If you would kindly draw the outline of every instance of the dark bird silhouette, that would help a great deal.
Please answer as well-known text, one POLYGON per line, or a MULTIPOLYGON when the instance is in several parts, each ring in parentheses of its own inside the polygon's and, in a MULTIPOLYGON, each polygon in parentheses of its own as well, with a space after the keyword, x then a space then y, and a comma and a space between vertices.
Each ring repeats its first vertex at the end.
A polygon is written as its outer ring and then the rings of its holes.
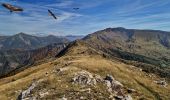
POLYGON ((11 11, 9 12, 22 12, 23 10, 23 8, 14 6, 10 4, 4 3, 2 3, 2 6, 9 10, 11 11))
POLYGON ((72 8, 75 10, 81 9, 79 8, 72 8))
POLYGON ((54 19, 58 19, 57 18, 54 13, 50 10, 48 10, 50 17, 51 15, 54 19))

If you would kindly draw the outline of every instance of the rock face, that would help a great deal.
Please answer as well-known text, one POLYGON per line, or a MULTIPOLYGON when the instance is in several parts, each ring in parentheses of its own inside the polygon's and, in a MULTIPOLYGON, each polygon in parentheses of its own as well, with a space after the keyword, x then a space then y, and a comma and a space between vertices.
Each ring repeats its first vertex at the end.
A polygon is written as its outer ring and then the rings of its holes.
POLYGON ((115 80, 113 77, 114 76, 108 75, 107 75, 105 79, 104 79, 106 84, 108 88, 109 93, 110 92, 114 91, 112 92, 118 92, 116 93, 121 92, 121 90, 123 87, 123 86, 120 82, 115 80))
POLYGON ((113 76, 111 75, 107 75, 104 79, 104 81, 107 87, 109 92, 110 92, 111 96, 109 97, 113 99, 113 98, 117 100, 132 100, 132 97, 130 95, 123 92, 124 87, 119 81, 115 80, 113 76))
POLYGON ((34 87, 37 87, 38 84, 44 80, 37 80, 39 81, 35 81, 28 87, 29 88, 21 92, 17 99, 18 100, 36 100, 36 97, 32 96, 34 97, 30 96, 32 91, 36 88, 34 87))
POLYGON ((100 75, 95 75, 97 74, 93 75, 92 73, 86 71, 83 71, 76 73, 73 79, 72 78, 72 82, 75 84, 86 85, 91 85, 93 86, 98 84, 99 82, 106 86, 107 89, 111 99, 122 100, 133 100, 130 94, 128 94, 123 91, 124 89, 124 87, 119 81, 115 80, 113 76, 111 75, 106 75, 106 76, 103 80, 103 77, 102 79, 100 75))
MULTIPOLYGON (((81 85, 84 87, 78 92, 81 93, 85 93, 85 92, 89 94, 93 91, 92 87, 98 87, 98 85, 103 85, 101 86, 105 88, 106 93, 108 93, 109 98, 115 100, 133 100, 130 94, 127 94, 127 93, 123 85, 118 81, 111 75, 107 75, 105 76, 107 77, 103 78, 99 75, 88 72, 83 70, 84 71, 77 72, 72 79, 72 83, 75 84, 81 85), (89 85, 90 87, 90 88, 88 87, 89 85)), ((27 89, 21 92, 17 99, 18 100, 30 100, 43 99, 50 94, 51 94, 50 91, 49 91, 45 89, 41 89, 39 92, 38 90, 38 95, 34 95, 37 93, 33 93, 33 89, 34 91, 36 87, 38 87, 39 84, 42 83, 43 80, 39 80, 34 82, 33 82, 27 89)), ((66 100, 68 99, 64 97, 59 100, 66 100)), ((82 99, 85 97, 81 96, 80 99, 82 99)), ((59 72, 60 70, 64 68, 60 68, 59 72)), ((65 69, 61 71, 65 71, 65 69)))
POLYGON ((30 94, 32 90, 36 87, 37 83, 32 83, 30 87, 27 89, 21 92, 20 95, 19 95, 17 100, 23 100, 30 94))
POLYGON ((155 81, 155 83, 164 87, 167 87, 168 84, 167 83, 164 78, 163 80, 161 80, 155 81))
POLYGON ((76 73, 74 78, 72 80, 73 84, 74 83, 85 85, 96 85, 96 81, 92 74, 86 71, 82 71, 77 73, 76 73))

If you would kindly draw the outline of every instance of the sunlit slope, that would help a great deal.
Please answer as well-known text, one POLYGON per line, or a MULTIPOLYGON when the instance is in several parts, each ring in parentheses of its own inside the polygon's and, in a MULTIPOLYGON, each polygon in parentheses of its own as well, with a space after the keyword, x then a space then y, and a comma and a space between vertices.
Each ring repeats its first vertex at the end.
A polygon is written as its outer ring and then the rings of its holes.
POLYGON ((85 37, 84 40, 89 43, 95 47, 101 47, 107 49, 113 49, 120 50, 137 54, 143 55, 148 57, 160 59, 162 58, 166 59, 170 59, 170 32, 161 31, 151 30, 143 30, 127 29, 123 28, 119 27, 121 28, 109 28, 99 31, 96 32, 85 37))
POLYGON ((127 29, 119 27, 120 28, 109 28, 99 31, 96 32, 92 34, 90 34, 83 39, 84 41, 97 50, 100 50, 112 56, 131 61, 135 61, 147 64, 149 64, 153 67, 143 67, 143 69, 148 71, 149 72, 155 73, 158 74, 163 77, 167 77, 170 78, 170 34, 169 32, 152 30, 143 30, 127 29))
POLYGON ((148 74, 133 66, 125 64, 115 59, 110 60, 104 56, 103 57, 103 53, 91 48, 84 43, 79 41, 70 45, 60 54, 60 58, 58 58, 54 61, 42 64, 28 69, 13 76, 6 78, 0 80, 0 99, 5 100, 16 99, 22 90, 26 90, 33 82, 37 81, 39 82, 30 94, 38 99, 42 100, 49 99, 53 100, 55 99, 68 98, 68 100, 73 100, 82 98, 87 99, 110 100, 110 94, 107 90, 106 86, 102 83, 98 83, 98 81, 96 85, 86 85, 76 84, 72 83, 72 79, 77 72, 85 71, 90 73, 94 75, 98 75, 104 78, 107 74, 111 75, 118 81, 123 84, 124 88, 123 90, 125 91, 129 88, 134 89, 136 92, 130 94, 134 100, 144 99, 145 100, 160 100, 158 99, 166 100, 170 100, 169 90, 170 92, 170 84, 166 87, 161 86, 155 83, 156 80, 160 80, 160 78, 154 75, 148 74), (86 91, 90 90, 90 92, 86 91))

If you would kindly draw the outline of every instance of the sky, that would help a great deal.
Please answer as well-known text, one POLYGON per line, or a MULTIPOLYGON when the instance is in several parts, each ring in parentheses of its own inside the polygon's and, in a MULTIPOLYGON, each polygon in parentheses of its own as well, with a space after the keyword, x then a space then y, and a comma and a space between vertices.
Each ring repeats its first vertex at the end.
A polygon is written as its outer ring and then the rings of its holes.
POLYGON ((47 34, 60 36, 69 35, 85 35, 100 30, 107 28, 117 27, 121 27, 133 29, 148 29, 159 30, 170 31, 170 0, 0 0, 0 3, 8 3, 17 6, 21 7, 25 10, 20 13, 11 13, 6 9, 0 5, 0 34, 7 35, 12 35, 17 33, 22 32, 29 34, 44 35, 49 35, 47 34), (52 17, 48 15, 48 8, 59 18, 56 20, 52 18, 52 17), (77 7, 81 9, 76 10, 72 9, 77 7))

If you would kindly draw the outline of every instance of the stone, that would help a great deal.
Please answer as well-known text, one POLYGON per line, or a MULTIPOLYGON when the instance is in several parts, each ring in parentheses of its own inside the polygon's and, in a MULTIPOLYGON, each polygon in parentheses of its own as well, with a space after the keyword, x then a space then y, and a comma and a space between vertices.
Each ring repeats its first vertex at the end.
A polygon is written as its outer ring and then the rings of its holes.
POLYGON ((108 75, 104 78, 107 88, 108 86, 108 91, 111 92, 112 91, 117 92, 121 91, 121 89, 123 86, 120 82, 114 79, 113 76, 109 75, 108 75))
POLYGON ((43 81, 43 79, 41 79, 37 81, 34 80, 32 84, 28 87, 29 88, 23 91, 21 91, 21 92, 17 98, 17 100, 28 100, 26 99, 31 100, 36 100, 36 97, 27 97, 32 94, 31 93, 33 90, 38 84, 39 83, 43 81))
POLYGON ((64 96, 60 99, 58 100, 66 100, 68 99, 64 96))
POLYGON ((120 96, 114 96, 115 100, 133 100, 131 96, 132 95, 127 95, 123 96, 124 95, 120 96))
POLYGON ((104 80, 107 80, 111 82, 114 80, 113 76, 109 75, 107 75, 104 80))
POLYGON ((107 87, 109 92, 112 92, 112 87, 111 89, 112 85, 111 82, 107 80, 105 80, 105 83, 107 87))
POLYGON ((83 95, 82 97, 81 95, 80 100, 84 99, 83 95))
POLYGON ((21 92, 20 95, 19 95, 17 100, 24 100, 24 98, 26 98, 36 86, 37 85, 36 82, 33 82, 29 88, 21 92))
POLYGON ((107 75, 104 79, 104 81, 107 87, 109 92, 110 92, 110 94, 109 98, 115 100, 132 100, 132 97, 128 94, 127 96, 126 93, 123 92, 124 87, 119 81, 115 80, 113 76, 111 75, 107 75))
POLYGON ((90 93, 91 92, 91 88, 86 88, 88 89, 83 89, 79 91, 81 92, 85 92, 90 93))
POLYGON ((132 95, 126 95, 124 99, 127 100, 133 100, 131 96, 132 95))
POLYGON ((99 83, 103 82, 103 78, 99 75, 95 74, 94 77, 96 80, 96 82, 100 82, 99 83))
POLYGON ((49 92, 47 91, 45 92, 39 92, 40 99, 41 98, 43 98, 49 94, 49 92))
POLYGON ((69 67, 63 67, 65 68, 60 68, 56 69, 57 72, 61 72, 65 71, 69 69, 69 67))
POLYGON ((74 78, 72 80, 73 84, 74 83, 85 85, 96 85, 96 81, 92 74, 86 71, 82 71, 77 73, 76 73, 74 78))
POLYGON ((168 85, 165 79, 160 80, 156 81, 155 82, 155 83, 164 87, 168 87, 166 86, 168 85))
POLYGON ((128 88, 127 91, 128 93, 132 93, 137 92, 135 91, 137 90, 128 88))
POLYGON ((124 97, 122 96, 115 96, 113 97, 117 100, 123 100, 124 97))

